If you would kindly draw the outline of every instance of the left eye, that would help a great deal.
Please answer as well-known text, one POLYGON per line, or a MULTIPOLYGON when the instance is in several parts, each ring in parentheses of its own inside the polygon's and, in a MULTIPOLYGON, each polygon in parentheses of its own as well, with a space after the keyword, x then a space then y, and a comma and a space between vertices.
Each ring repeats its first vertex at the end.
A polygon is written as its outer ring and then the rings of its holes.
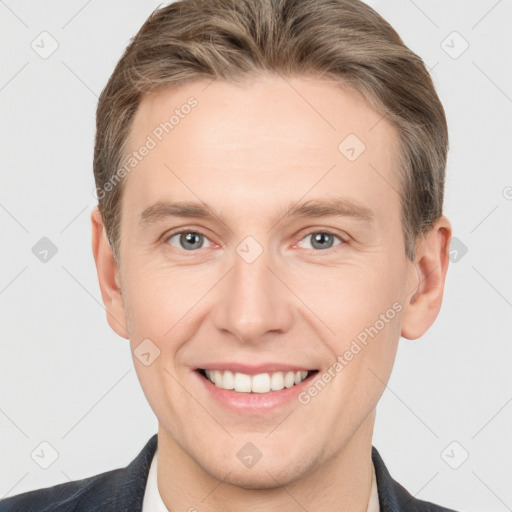
POLYGON ((169 237, 166 242, 175 247, 177 246, 171 242, 174 238, 179 237, 177 242, 181 245, 177 247, 189 251, 196 249, 200 249, 203 248, 203 241, 209 241, 207 237, 200 233, 191 231, 186 231, 177 233, 169 237))
POLYGON ((343 242, 339 237, 330 233, 326 232, 312 232, 305 236, 301 241, 311 238, 311 247, 305 247, 310 248, 317 250, 329 249, 335 245, 338 245, 343 242), (339 240, 339 244, 334 244, 335 239, 339 240))

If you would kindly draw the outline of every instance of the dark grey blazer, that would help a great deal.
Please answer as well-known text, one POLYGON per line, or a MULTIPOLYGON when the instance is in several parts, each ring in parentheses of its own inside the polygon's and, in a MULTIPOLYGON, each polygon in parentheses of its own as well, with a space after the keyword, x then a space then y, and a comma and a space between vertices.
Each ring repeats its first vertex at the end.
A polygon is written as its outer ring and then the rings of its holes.
MULTIPOLYGON (((127 466, 82 479, 23 493, 0 500, 0 512, 141 512, 145 488, 151 462, 157 446, 157 434, 154 434, 134 460, 127 466)), ((415 499, 399 484, 392 479, 377 450, 373 446, 372 459, 375 468, 381 512, 455 512, 431 503, 415 499)))

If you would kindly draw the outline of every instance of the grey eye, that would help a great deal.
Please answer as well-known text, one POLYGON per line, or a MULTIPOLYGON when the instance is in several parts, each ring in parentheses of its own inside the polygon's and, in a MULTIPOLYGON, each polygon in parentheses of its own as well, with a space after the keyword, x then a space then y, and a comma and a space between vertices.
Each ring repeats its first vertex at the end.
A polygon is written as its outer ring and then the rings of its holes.
POLYGON ((171 245, 179 249, 183 249, 188 251, 192 251, 195 249, 199 249, 203 247, 203 243, 208 240, 205 236, 200 233, 195 232, 191 231, 186 231, 177 233, 169 237, 167 241, 171 245), (171 241, 176 238, 178 236, 178 246, 171 241))
POLYGON ((337 236, 330 233, 324 232, 313 232, 305 236, 303 240, 311 239, 310 247, 305 248, 311 248, 317 250, 323 250, 332 248, 332 247, 341 243, 341 239, 337 236), (338 244, 334 244, 335 239, 338 239, 340 241, 338 244))

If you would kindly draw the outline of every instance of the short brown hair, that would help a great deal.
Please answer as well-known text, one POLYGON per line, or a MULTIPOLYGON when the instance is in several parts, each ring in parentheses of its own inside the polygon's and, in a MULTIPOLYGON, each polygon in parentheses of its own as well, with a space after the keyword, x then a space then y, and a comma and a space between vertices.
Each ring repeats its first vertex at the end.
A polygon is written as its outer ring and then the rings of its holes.
POLYGON ((444 110, 423 61, 405 45, 394 29, 373 9, 359 0, 180 0, 153 12, 127 47, 102 93, 98 102, 94 159, 94 172, 100 211, 114 256, 119 257, 119 224, 124 180, 115 174, 122 164, 134 115, 145 94, 199 79, 214 78, 232 82, 266 72, 290 75, 311 75, 333 79, 359 93, 397 128, 400 142, 398 161, 403 230, 407 257, 414 260, 417 237, 427 232, 442 214, 448 135, 444 110))

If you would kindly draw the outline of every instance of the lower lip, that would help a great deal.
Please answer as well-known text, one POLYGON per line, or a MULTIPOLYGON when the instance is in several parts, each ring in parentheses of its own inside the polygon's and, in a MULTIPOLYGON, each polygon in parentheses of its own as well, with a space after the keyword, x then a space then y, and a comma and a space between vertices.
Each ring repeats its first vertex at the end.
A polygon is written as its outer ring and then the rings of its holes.
POLYGON ((225 407, 233 411, 241 413, 258 413, 273 410, 294 401, 298 401, 297 395, 306 388, 310 386, 316 373, 308 376, 305 380, 289 388, 284 388, 278 391, 271 391, 267 393, 252 393, 237 392, 233 390, 228 390, 217 387, 197 371, 193 371, 203 384, 208 393, 218 402, 225 407))

